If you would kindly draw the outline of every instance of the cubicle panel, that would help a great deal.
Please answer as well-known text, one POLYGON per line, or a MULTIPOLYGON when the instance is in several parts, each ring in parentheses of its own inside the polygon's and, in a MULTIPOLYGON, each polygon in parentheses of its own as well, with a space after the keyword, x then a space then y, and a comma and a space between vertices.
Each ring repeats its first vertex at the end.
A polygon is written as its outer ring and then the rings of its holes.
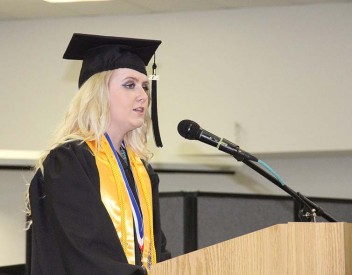
POLYGON ((161 193, 160 196, 160 203, 161 223, 163 231, 166 236, 167 240, 167 248, 171 253, 173 258, 174 257, 184 254, 184 193, 161 193))
POLYGON ((258 230, 277 224, 290 222, 294 222, 294 204, 292 199, 280 197, 231 195, 203 194, 199 194, 198 199, 198 248, 202 248, 211 245, 227 240, 258 230))
MULTIPOLYGON (((173 257, 230 239, 277 224, 299 221, 298 216, 298 207, 292 198, 287 196, 272 196, 217 193, 191 192, 177 192, 173 193, 161 193, 161 216, 163 229, 168 240, 168 248, 171 252, 173 257), (194 203, 189 203, 190 197, 194 203)), ((309 198, 314 202, 339 221, 348 222, 352 222, 352 200, 331 199, 321 198, 309 198)), ((327 220, 321 217, 317 217, 317 222, 327 222, 327 220)))
MULTIPOLYGON (((347 222, 351 223, 352 221, 352 200, 334 199, 316 198, 312 198, 313 201, 327 213, 338 221, 341 222, 347 222)), ((317 217, 317 221, 319 222, 326 221, 325 219, 321 217, 317 217)))

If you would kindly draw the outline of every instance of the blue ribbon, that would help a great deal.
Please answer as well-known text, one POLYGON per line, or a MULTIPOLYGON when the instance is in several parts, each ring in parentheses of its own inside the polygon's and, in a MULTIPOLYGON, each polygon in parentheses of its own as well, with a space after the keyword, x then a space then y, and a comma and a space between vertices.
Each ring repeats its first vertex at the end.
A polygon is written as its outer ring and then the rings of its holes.
POLYGON ((117 162, 123 178, 129 197, 132 206, 133 218, 134 216, 135 225, 138 228, 137 233, 137 237, 139 246, 141 250, 143 250, 144 236, 144 228, 142 215, 140 209, 132 191, 128 182, 128 180, 124 171, 123 166, 120 160, 117 152, 108 134, 106 133, 105 132, 105 136, 114 154, 115 158, 117 162))

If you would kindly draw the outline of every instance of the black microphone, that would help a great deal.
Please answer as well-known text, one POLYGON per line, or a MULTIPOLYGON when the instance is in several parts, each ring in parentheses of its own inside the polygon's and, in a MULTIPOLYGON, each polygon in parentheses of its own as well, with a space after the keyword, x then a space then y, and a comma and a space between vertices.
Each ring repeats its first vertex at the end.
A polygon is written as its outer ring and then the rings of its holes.
POLYGON ((231 155, 239 161, 243 161, 245 159, 258 162, 258 159, 253 156, 245 151, 241 150, 239 146, 223 138, 221 138, 201 128, 196 122, 189 120, 182 120, 178 125, 178 131, 181 136, 187 139, 192 140, 198 140, 207 144, 215 147, 222 151, 231 155))

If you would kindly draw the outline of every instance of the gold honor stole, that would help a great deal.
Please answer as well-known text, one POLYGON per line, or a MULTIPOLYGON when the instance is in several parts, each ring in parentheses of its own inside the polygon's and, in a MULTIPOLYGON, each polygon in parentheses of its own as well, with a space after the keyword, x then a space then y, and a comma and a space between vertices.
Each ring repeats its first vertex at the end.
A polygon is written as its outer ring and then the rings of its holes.
MULTIPOLYGON (((101 198, 116 230, 129 264, 135 264, 135 251, 134 228, 133 215, 128 193, 114 154, 105 136, 103 134, 100 148, 96 149, 95 141, 86 141, 94 155, 99 174, 100 182, 100 190, 101 198)), ((150 178, 141 160, 127 144, 126 148, 133 175, 136 185, 143 217, 144 235, 144 248, 142 252, 142 263, 149 271, 152 264, 156 264, 156 256, 154 240, 153 225, 152 192, 150 178)))

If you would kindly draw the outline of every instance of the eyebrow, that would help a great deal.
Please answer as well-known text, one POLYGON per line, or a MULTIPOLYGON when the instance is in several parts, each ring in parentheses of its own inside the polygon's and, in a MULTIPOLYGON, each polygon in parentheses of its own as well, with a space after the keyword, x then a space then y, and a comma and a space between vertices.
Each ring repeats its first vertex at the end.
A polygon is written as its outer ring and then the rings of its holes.
MULTIPOLYGON (((133 80, 137 82, 138 82, 141 80, 135 77, 127 76, 129 77, 124 78, 123 81, 129 80, 133 80)), ((144 84, 149 84, 148 78, 147 80, 141 82, 144 84)))

